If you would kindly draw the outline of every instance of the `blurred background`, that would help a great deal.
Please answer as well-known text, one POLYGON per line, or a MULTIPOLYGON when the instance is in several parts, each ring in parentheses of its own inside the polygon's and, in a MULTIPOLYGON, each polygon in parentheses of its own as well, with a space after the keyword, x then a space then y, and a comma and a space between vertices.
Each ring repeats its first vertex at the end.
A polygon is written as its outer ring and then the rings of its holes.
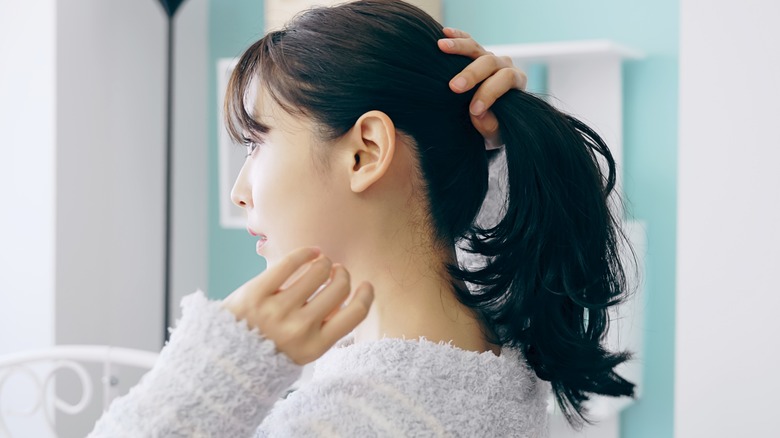
MULTIPOLYGON (((611 103, 599 100, 600 88, 585 101, 617 111, 616 126, 602 126, 622 148, 622 192, 627 201, 626 218, 642 225, 644 243, 640 327, 641 397, 615 411, 612 418, 578 436, 605 437, 681 437, 778 436, 772 420, 780 387, 780 323, 774 313, 780 306, 776 275, 780 270, 780 133, 775 129, 780 112, 780 3, 772 0, 548 0, 416 1, 444 24, 464 30, 485 46, 582 50, 585 42, 602 41, 622 47, 611 103)), ((0 355, 69 344, 112 345, 153 352, 162 348, 164 329, 167 17, 159 2, 152 0, 0 0, 0 355)), ((174 18, 173 84, 170 325, 180 316, 179 299, 199 289, 219 300, 266 267, 245 229, 226 202, 236 159, 243 160, 242 150, 225 147, 219 118, 224 78, 234 58, 292 12, 313 3, 300 0, 185 0, 174 18)), ((96 400, 78 417, 56 413, 58 436, 84 436, 101 412, 96 400)), ((525 53, 530 92, 556 94, 549 75, 556 66, 525 53)), ((26 409, 34 403, 20 395, 23 382, 9 382, 0 394, 0 407, 26 409)), ((80 389, 57 382, 58 397, 76 403, 80 389)), ((143 372, 125 372, 117 390, 125 392, 143 372)), ((30 437, 46 431, 40 426, 22 426, 30 437)), ((576 436, 555 428, 552 436, 576 436)), ((599 58, 578 61, 592 67, 599 58)), ((576 89, 589 89, 585 80, 576 89)))

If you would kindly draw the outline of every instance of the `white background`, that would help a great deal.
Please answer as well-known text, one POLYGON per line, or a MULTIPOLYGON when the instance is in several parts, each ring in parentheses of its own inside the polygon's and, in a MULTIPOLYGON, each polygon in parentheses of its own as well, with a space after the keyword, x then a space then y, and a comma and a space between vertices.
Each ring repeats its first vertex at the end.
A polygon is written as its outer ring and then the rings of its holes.
POLYGON ((778 279, 780 268, 780 45, 780 2, 763 0, 681 0, 678 225, 675 403, 675 431, 677 437, 752 437, 779 436, 777 420, 780 388, 780 290, 778 279))

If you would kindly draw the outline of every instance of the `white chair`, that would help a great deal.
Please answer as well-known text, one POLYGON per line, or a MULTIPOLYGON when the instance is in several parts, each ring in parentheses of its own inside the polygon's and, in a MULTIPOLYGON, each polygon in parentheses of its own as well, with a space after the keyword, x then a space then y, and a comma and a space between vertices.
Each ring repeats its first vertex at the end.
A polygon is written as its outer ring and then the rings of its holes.
POLYGON ((93 382, 88 372, 80 362, 102 364, 102 400, 103 412, 107 409, 113 399, 119 396, 118 381, 114 367, 132 367, 148 370, 154 366, 158 353, 132 349, 100 345, 62 345, 43 349, 27 351, 0 356, 0 437, 10 437, 11 433, 5 420, 11 416, 35 416, 40 409, 43 413, 46 424, 52 435, 56 436, 54 421, 55 409, 73 416, 81 412, 89 405, 93 397, 93 382), (4 411, 3 388, 10 377, 16 374, 28 375, 33 382, 35 394, 33 406, 28 411, 13 411, 9 409, 4 411), (81 383, 82 395, 78 403, 71 404, 57 398, 54 388, 50 388, 55 372, 61 369, 71 369, 77 376, 81 383))

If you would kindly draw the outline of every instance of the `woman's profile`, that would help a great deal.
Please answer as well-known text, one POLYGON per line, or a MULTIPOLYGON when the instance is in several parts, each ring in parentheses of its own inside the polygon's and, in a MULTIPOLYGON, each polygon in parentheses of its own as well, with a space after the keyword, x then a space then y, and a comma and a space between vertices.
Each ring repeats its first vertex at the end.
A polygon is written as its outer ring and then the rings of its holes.
POLYGON ((153 369, 128 394, 115 400, 89 436, 544 436, 547 432, 547 401, 550 391, 573 428, 589 420, 583 403, 592 395, 633 396, 635 385, 615 373, 615 367, 631 358, 630 352, 609 352, 603 345, 608 326, 608 308, 627 298, 626 278, 618 249, 626 240, 609 205, 615 183, 615 163, 606 144, 590 127, 523 89, 525 79, 510 61, 487 52, 466 34, 443 27, 417 7, 395 0, 366 0, 307 10, 250 46, 238 60, 225 97, 225 121, 232 139, 247 146, 247 157, 231 193, 232 201, 246 210, 248 232, 258 237, 257 250, 269 267, 220 302, 208 300, 200 290, 182 299, 182 316, 153 369), (286 390, 301 376, 302 366, 315 361, 312 381, 286 396, 286 390), (501 199, 486 204, 489 187, 499 178, 504 188, 501 199), (502 176, 490 172, 498 159, 505 160, 502 176))

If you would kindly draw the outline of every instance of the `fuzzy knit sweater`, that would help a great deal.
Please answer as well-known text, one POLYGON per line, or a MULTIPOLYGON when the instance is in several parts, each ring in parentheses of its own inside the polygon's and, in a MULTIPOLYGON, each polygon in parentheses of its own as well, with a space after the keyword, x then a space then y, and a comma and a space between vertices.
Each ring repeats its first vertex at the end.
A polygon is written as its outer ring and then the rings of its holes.
POLYGON ((249 330, 246 321, 237 321, 232 314, 199 290, 181 300, 182 314, 155 364, 128 393, 115 399, 97 422, 89 437, 511 437, 544 437, 548 435, 547 403, 550 383, 539 380, 523 359, 520 350, 504 346, 500 355, 463 350, 449 344, 421 339, 386 338, 357 344, 349 334, 316 361, 311 379, 293 392, 288 391, 301 376, 303 367, 294 363, 257 329, 249 330))

